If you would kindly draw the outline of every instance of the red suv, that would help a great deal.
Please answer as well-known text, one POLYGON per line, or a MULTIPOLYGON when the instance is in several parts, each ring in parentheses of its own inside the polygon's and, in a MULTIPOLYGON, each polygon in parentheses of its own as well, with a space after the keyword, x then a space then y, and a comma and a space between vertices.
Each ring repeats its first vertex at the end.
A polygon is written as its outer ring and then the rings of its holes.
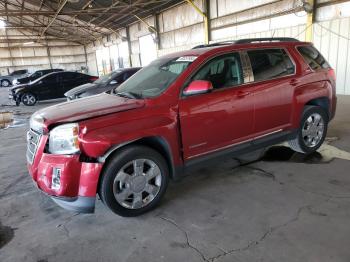
POLYGON ((123 216, 134 216, 142 214, 156 206, 166 191, 169 179, 178 179, 188 166, 225 154, 237 155, 284 141, 288 141, 292 149, 306 154, 317 150, 324 141, 329 121, 334 117, 336 107, 335 74, 321 54, 311 44, 288 38, 258 39, 248 39, 196 47, 190 50, 171 54, 160 58, 138 72, 127 81, 118 87, 116 94, 103 94, 60 104, 40 110, 31 117, 27 153, 28 169, 38 188, 47 194, 62 207, 80 212, 94 212, 96 193, 113 212, 123 216))

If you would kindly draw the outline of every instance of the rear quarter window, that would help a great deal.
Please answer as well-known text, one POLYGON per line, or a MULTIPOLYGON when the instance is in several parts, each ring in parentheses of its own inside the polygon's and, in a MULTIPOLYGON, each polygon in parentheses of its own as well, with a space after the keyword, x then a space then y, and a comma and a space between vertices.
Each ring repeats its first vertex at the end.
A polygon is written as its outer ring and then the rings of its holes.
POLYGON ((322 55, 315 47, 311 46, 300 46, 296 48, 304 59, 307 64, 314 70, 316 70, 330 68, 330 66, 323 56, 322 55))
POLYGON ((262 81, 272 79, 289 75, 294 74, 295 70, 295 66, 289 56, 284 49, 275 48, 273 49, 265 49, 253 50, 247 51, 251 64, 253 72, 254 77, 254 81, 262 81))

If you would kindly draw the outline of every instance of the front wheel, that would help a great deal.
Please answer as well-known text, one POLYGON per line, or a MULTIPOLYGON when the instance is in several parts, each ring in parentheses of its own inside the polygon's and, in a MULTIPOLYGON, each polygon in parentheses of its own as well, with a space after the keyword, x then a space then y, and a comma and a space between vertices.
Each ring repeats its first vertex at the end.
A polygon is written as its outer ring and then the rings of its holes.
POLYGON ((290 146, 294 151, 307 154, 315 152, 322 144, 325 138, 327 132, 328 122, 328 117, 325 111, 321 107, 315 106, 306 106, 303 112, 301 121, 297 136, 295 139, 288 141, 290 146))
POLYGON ((129 217, 140 215, 154 208, 160 201, 166 190, 169 179, 169 173, 167 164, 164 158, 156 151, 150 148, 143 146, 129 146, 115 153, 103 172, 99 190, 99 193, 102 200, 113 212, 121 216, 129 217))
POLYGON ((21 98, 22 103, 27 106, 34 106, 36 104, 37 100, 35 96, 33 94, 29 93, 24 93, 21 98))

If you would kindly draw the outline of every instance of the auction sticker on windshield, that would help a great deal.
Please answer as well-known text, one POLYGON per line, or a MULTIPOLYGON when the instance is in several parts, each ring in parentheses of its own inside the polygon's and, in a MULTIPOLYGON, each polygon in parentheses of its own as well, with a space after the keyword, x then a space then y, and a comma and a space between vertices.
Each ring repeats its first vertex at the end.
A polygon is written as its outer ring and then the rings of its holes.
POLYGON ((189 62, 193 62, 196 58, 197 60, 197 56, 182 56, 184 57, 180 57, 175 61, 189 62))

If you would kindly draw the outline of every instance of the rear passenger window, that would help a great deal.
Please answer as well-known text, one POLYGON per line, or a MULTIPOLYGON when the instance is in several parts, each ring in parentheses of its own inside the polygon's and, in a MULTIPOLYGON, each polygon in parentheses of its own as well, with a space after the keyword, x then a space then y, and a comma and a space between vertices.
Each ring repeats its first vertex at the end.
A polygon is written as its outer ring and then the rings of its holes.
POLYGON ((266 49, 262 50, 255 50, 247 51, 251 64, 254 76, 254 81, 260 81, 272 79, 274 78, 286 76, 294 73, 295 67, 285 50, 281 49, 266 49))
POLYGON ((308 65, 314 70, 315 70, 326 68, 330 68, 330 66, 328 63, 321 54, 315 47, 311 46, 298 46, 297 49, 303 57, 308 65))

